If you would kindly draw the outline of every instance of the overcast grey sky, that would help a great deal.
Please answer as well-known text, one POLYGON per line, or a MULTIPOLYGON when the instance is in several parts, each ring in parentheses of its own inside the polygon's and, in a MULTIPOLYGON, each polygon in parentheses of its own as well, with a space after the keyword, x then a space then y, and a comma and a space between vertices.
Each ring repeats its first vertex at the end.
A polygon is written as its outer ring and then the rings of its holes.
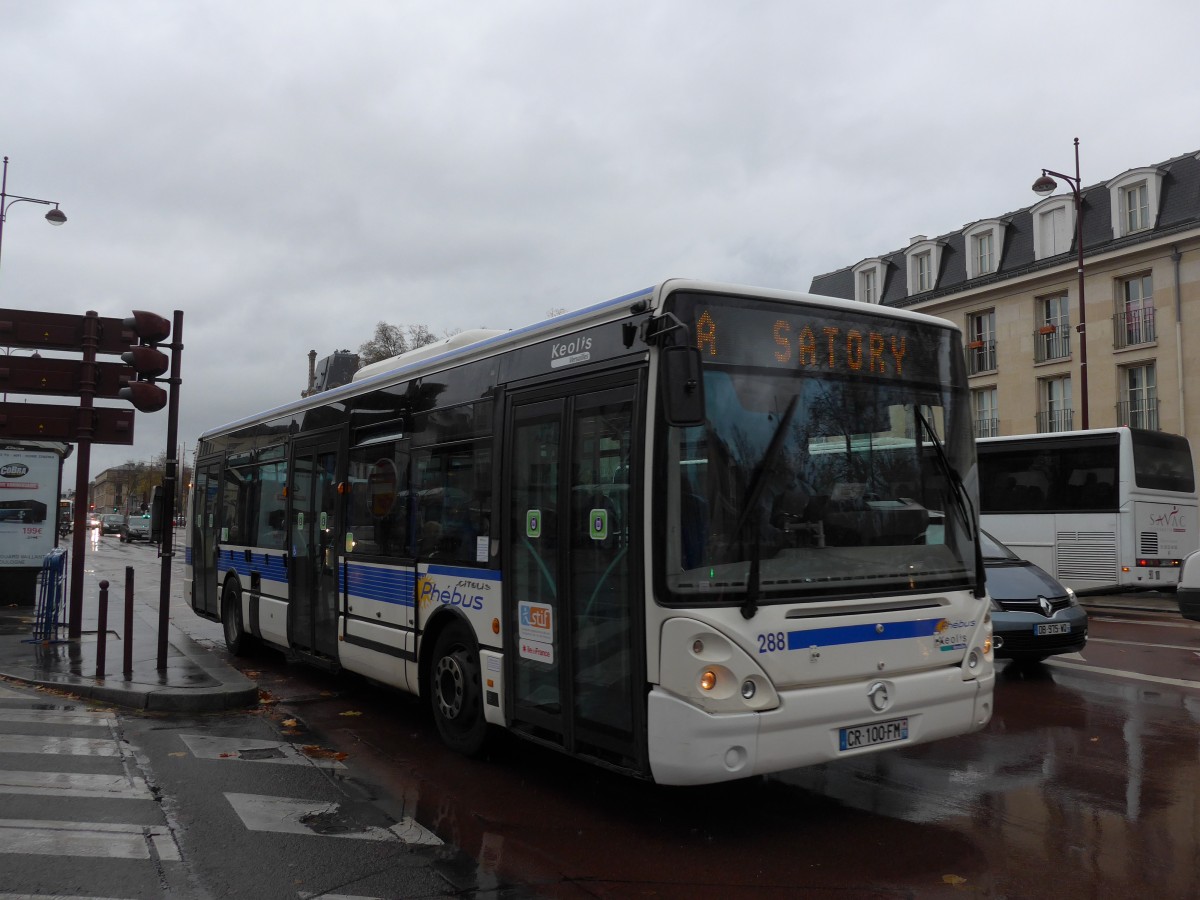
MULTIPOLYGON (((1072 138, 1081 138, 1083 178, 1089 184, 1200 148, 1195 81, 1200 8, 1193 0, 885 3, 881 2, 494 0, 483 2, 0 0, 0 154, 10 157, 8 191, 60 202, 69 222, 52 229, 33 203, 13 206, 3 233, 0 306, 120 317, 133 308, 185 312, 181 438, 191 449, 201 431, 297 398, 305 384, 308 350, 357 349, 379 321, 426 324, 436 332, 476 327, 505 328, 638 289, 675 275, 806 290, 812 277, 906 245, 913 234, 938 235, 1033 203, 1029 186, 1043 167, 1072 171, 1072 138)), ((92 471, 163 451, 166 412, 139 416, 134 447, 94 447, 92 471)))

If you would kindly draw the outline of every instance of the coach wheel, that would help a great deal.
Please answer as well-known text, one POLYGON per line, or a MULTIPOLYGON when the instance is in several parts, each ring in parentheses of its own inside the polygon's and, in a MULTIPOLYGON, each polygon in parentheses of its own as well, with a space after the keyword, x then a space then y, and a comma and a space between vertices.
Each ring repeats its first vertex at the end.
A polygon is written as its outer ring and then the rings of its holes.
POLYGON ((478 655, 469 631, 464 626, 456 624, 443 631, 437 638, 432 661, 430 698, 433 714, 440 735, 447 746, 470 757, 479 754, 484 747, 487 729, 487 724, 483 713, 481 680, 478 655))
POLYGON ((245 632, 243 625, 240 598, 240 590, 231 582, 226 585, 223 592, 222 607, 222 620, 225 642, 230 653, 236 656, 247 656, 250 650, 253 639, 245 632))

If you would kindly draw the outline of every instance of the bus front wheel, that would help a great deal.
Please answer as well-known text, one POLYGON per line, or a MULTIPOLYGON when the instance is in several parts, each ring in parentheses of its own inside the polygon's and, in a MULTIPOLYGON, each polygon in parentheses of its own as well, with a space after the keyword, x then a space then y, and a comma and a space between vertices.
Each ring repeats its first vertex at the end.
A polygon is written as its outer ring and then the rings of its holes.
POLYGON ((441 632, 436 641, 431 666, 431 685, 430 696, 433 715, 441 738, 451 749, 469 756, 478 755, 484 747, 487 729, 487 723, 483 712, 480 668, 478 654, 469 631, 463 625, 455 624, 441 632))
POLYGON ((242 619, 240 590, 231 582, 224 587, 222 602, 222 622, 225 642, 229 651, 232 655, 240 657, 248 655, 251 647, 252 638, 245 632, 242 619))

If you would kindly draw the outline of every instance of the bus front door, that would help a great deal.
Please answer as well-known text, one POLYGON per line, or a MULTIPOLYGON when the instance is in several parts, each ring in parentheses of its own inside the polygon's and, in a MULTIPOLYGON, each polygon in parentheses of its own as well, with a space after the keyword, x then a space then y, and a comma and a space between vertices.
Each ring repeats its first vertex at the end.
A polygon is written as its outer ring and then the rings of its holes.
POLYGON ((644 771, 644 641, 640 502, 635 502, 640 445, 636 439, 637 383, 632 377, 628 384, 547 399, 528 394, 511 400, 507 430, 509 474, 505 480, 505 585, 509 707, 514 728, 577 754, 644 771))
POLYGON ((192 603, 196 612, 216 616, 220 615, 217 573, 218 526, 221 460, 197 463, 193 498, 192 521, 188 524, 191 530, 192 574, 192 603))
POLYGON ((338 653, 338 567, 336 482, 339 440, 328 436, 294 442, 289 470, 288 498, 290 514, 289 545, 289 642, 293 647, 337 660, 338 653))

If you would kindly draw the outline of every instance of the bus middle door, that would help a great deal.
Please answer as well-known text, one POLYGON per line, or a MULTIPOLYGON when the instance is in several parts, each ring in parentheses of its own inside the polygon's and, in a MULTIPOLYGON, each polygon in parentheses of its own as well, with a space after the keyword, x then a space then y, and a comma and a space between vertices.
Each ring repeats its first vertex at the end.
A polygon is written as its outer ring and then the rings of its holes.
POLYGON ((297 440, 293 443, 288 490, 290 523, 289 568, 289 642, 293 647, 338 660, 338 577, 339 553, 336 538, 340 524, 337 520, 337 479, 340 442, 338 436, 325 436, 297 440))
POLYGON ((538 399, 536 394, 514 397, 508 411, 508 476, 505 481, 505 552, 508 682, 513 727, 570 751, 634 769, 643 769, 644 719, 644 617, 642 611, 640 505, 633 500, 639 451, 635 428, 637 383, 632 375, 626 384, 613 386, 611 381, 564 398, 538 399))

